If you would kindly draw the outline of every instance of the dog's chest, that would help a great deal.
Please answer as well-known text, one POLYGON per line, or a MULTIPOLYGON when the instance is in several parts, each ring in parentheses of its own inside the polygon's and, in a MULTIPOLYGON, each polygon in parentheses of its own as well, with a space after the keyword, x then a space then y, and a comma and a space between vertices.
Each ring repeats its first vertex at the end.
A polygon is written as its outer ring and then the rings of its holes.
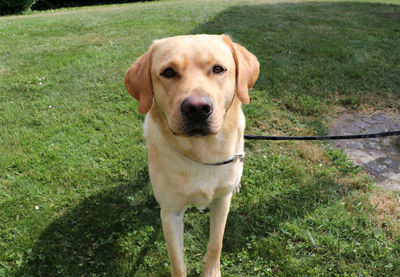
POLYGON ((230 164, 218 166, 212 166, 196 165, 188 166, 187 164, 182 166, 171 161, 167 164, 162 159, 149 161, 150 176, 154 193, 160 204, 164 203, 170 206, 182 207, 190 205, 195 205, 201 208, 205 207, 214 199, 228 194, 235 190, 239 185, 244 163, 238 161, 230 164), (158 170, 158 168, 163 168, 163 171, 158 170))
POLYGON ((182 184, 182 193, 189 199, 191 199, 191 203, 201 208, 206 206, 214 199, 226 195, 236 189, 240 181, 242 170, 242 163, 236 163, 236 164, 221 166, 201 172, 203 170, 199 170, 199 174, 188 178, 188 182, 182 184))

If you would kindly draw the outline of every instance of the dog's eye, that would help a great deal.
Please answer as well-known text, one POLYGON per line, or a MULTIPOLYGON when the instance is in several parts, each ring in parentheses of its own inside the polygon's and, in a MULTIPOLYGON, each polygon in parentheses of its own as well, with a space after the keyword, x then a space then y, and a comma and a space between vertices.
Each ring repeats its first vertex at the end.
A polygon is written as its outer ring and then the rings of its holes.
POLYGON ((169 67, 165 69, 160 75, 164 77, 165 78, 172 78, 176 76, 177 76, 177 72, 173 69, 169 67))
POLYGON ((218 74, 220 74, 224 72, 225 70, 222 66, 216 65, 213 67, 213 73, 218 74))

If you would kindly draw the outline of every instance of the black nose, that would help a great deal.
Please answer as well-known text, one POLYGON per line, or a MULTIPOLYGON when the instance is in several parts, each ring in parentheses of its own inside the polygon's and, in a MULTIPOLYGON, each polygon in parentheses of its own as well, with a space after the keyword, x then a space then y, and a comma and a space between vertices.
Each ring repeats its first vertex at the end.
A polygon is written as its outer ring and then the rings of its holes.
POLYGON ((200 122, 205 120, 212 114, 213 110, 213 106, 211 101, 208 97, 204 96, 193 96, 186 98, 181 104, 181 113, 187 118, 192 121, 196 122, 200 122))

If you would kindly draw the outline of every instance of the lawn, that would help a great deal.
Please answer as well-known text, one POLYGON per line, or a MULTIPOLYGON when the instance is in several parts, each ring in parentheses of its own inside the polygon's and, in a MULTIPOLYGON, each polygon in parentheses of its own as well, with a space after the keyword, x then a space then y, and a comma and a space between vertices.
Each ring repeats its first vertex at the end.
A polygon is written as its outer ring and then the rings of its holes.
MULTIPOLYGON (((146 164, 146 150, 141 127, 144 117, 137 112, 137 102, 124 90, 123 79, 125 71, 148 47, 154 39, 181 34, 204 33, 226 33, 257 55, 261 65, 260 78, 251 92, 251 103, 243 108, 247 117, 247 134, 326 135, 330 118, 345 111, 367 113, 381 110, 399 114, 400 107, 400 35, 400 1, 307 2, 257 1, 172 1, 65 9, 58 11, 36 12, 29 15, 0 18, 0 276, 169 276, 169 263, 159 217, 159 207, 152 195, 146 164)), ((399 194, 376 188, 368 176, 328 143, 312 142, 247 142, 245 166, 241 192, 234 196, 225 234, 221 264, 223 276, 400 276, 400 223, 399 194)), ((208 211, 200 212, 193 206, 185 215, 185 251, 189 276, 199 276, 208 238, 208 211)))

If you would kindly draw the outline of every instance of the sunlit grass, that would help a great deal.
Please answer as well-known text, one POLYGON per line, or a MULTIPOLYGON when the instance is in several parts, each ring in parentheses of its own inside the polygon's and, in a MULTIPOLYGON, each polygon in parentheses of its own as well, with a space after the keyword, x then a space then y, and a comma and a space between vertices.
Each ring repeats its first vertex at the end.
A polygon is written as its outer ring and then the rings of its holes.
MULTIPOLYGON (((247 119, 247 132, 255 134, 323 134, 327 132, 326 121, 338 106, 350 110, 365 109, 388 109, 398 113, 400 86, 400 53, 396 50, 400 44, 400 6, 366 2, 320 2, 272 3, 264 1, 161 1, 148 3, 71 9, 0 18, 0 276, 169 276, 169 263, 159 219, 159 207, 152 195, 147 172, 145 143, 142 137, 142 115, 137 114, 137 104, 123 87, 123 75, 130 64, 147 49, 152 40, 173 35, 197 33, 227 33, 258 56, 261 64, 260 78, 251 94, 252 102, 244 108, 247 119)), ((225 235, 222 262, 223 276, 379 276, 400 276, 400 237, 391 224, 396 221, 375 215, 376 209, 368 197, 376 193, 370 180, 342 154, 326 144, 285 142, 247 142, 245 167, 241 192, 234 197, 225 235)), ((194 208, 188 210, 185 220, 186 257, 190 276, 199 276, 208 238, 208 212, 200 213, 194 208)))

